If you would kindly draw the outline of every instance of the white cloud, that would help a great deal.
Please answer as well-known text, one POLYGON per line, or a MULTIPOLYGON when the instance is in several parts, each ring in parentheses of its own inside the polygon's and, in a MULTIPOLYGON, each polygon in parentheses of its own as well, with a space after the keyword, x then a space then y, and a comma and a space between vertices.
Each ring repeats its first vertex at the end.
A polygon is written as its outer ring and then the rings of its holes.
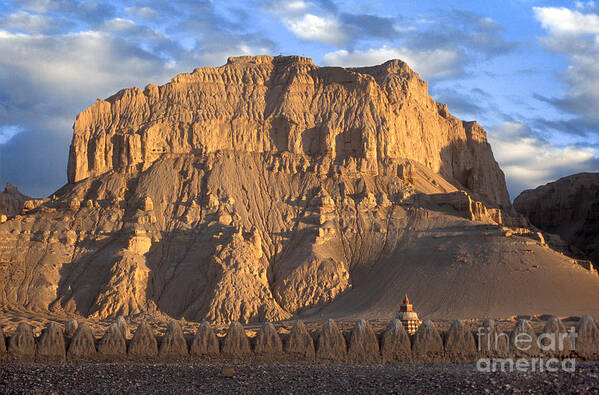
POLYGON ((28 12, 20 12, 12 13, 3 18, 0 18, 0 26, 10 30, 31 33, 42 33, 55 31, 59 29, 59 27, 54 19, 43 15, 26 13, 28 12))
POLYGON ((328 53, 322 58, 325 65, 350 67, 369 66, 383 63, 391 59, 399 59, 405 62, 425 79, 431 79, 461 74, 463 70, 462 54, 458 51, 453 49, 413 50, 408 48, 399 48, 384 46, 376 49, 369 49, 364 51, 356 50, 354 51, 340 50, 328 53))
POLYGON ((157 11, 150 7, 145 6, 143 7, 136 6, 133 6, 125 8, 125 12, 129 15, 138 17, 146 19, 153 19, 158 15, 157 11))
POLYGON ((322 17, 308 13, 300 17, 292 17, 284 18, 283 21, 292 33, 301 40, 318 42, 325 44, 339 45, 347 41, 349 35, 344 30, 341 23, 334 17, 322 17))
POLYGON ((573 146, 559 147, 535 137, 527 126, 521 122, 506 122, 493 128, 489 128, 489 141, 496 159, 505 173, 509 191, 513 199, 524 189, 530 189, 555 180, 563 176, 584 171, 596 170, 596 152, 591 148, 581 148, 573 146))
POLYGON ((312 3, 299 0, 293 1, 275 1, 269 4, 268 8, 273 12, 280 14, 302 14, 306 12, 309 8, 313 6, 312 3))
POLYGON ((599 16, 592 14, 584 14, 578 11, 574 11, 564 7, 557 8, 555 7, 533 7, 535 16, 541 23, 544 28, 557 35, 562 34, 576 35, 591 34, 599 34, 599 16))

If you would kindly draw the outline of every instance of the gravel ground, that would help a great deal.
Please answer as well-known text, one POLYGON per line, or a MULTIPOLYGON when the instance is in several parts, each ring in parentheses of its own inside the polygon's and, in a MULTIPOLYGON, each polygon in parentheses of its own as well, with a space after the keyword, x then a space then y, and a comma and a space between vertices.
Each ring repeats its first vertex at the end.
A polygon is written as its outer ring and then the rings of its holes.
POLYGON ((341 393, 371 394, 376 393, 503 393, 527 392, 536 393, 599 393, 599 363, 578 364, 576 373, 478 373, 473 365, 433 365, 429 366, 407 365, 390 366, 386 365, 252 364, 90 364, 49 365, 45 364, 15 364, 4 364, 0 377, 0 394, 27 393, 85 393, 89 394, 120 393, 169 393, 173 395, 181 393, 258 393, 262 394, 341 393), (224 371, 231 368, 236 371, 232 378, 225 377, 224 371))

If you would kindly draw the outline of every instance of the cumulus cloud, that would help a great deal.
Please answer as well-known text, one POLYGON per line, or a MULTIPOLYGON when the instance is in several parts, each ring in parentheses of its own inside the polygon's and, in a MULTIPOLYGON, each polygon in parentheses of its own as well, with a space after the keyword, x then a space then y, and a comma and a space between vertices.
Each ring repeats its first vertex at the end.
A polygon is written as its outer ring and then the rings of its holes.
POLYGON ((285 18, 284 22, 291 32, 292 32, 300 39, 306 41, 313 41, 328 44, 339 45, 347 41, 349 35, 344 30, 338 20, 334 17, 322 17, 308 13, 300 17, 285 18))
POLYGON ((571 145, 565 146, 557 146, 535 136, 535 132, 530 129, 525 123, 517 121, 511 121, 489 128, 489 141, 492 147, 496 159, 506 174, 506 179, 511 198, 515 198, 522 190, 533 188, 571 174, 586 171, 597 171, 599 167, 599 161, 593 148, 587 147, 579 147, 571 145))
POLYGON ((536 17, 544 28, 548 31, 548 35, 541 40, 546 49, 565 56, 569 59, 569 67, 559 75, 566 85, 566 89, 563 95, 554 97, 545 97, 537 95, 538 99, 548 102, 561 110, 574 115, 573 119, 569 120, 569 127, 562 129, 566 134, 574 131, 579 135, 581 130, 588 134, 599 134, 599 61, 599 16, 590 12, 570 10, 566 8, 542 7, 534 7, 536 17))
POLYGON ((536 18, 540 21, 543 27, 548 30, 551 34, 558 35, 566 34, 567 35, 572 35, 595 34, 599 33, 599 16, 592 14, 585 14, 579 11, 574 11, 564 7, 533 7, 536 18))
POLYGON ((383 63, 388 60, 393 59, 400 59, 404 61, 425 79, 431 79, 458 75, 462 73, 464 67, 462 54, 457 50, 440 49, 420 51, 414 50, 407 48, 398 48, 383 46, 376 49, 346 51, 348 50, 340 50, 328 53, 323 58, 324 64, 332 66, 344 66, 348 67, 353 66, 369 66, 383 63))

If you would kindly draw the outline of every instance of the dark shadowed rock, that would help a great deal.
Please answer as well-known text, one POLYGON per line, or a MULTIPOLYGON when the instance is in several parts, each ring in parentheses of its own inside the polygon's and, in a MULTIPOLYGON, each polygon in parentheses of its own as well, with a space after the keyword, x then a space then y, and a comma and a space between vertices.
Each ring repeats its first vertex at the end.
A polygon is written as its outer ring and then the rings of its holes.
POLYGON ((30 325, 24 323, 20 323, 11 337, 10 336, 8 351, 9 353, 22 359, 29 359, 34 357, 36 348, 33 329, 30 325))
POLYGON ((370 363, 380 361, 379 345, 376 335, 369 324, 363 320, 358 320, 351 333, 350 341, 348 351, 348 360, 354 362, 370 363))
POLYGON ((126 321, 123 316, 118 316, 115 321, 115 323, 120 330, 125 340, 129 339, 132 337, 131 336, 128 325, 126 321))
POLYGON ((255 354, 281 355, 283 351, 282 341, 273 324, 269 322, 262 323, 262 325, 256 337, 256 342, 254 350, 255 354))
POLYGON ((394 319, 389 324, 385 332, 384 332, 381 344, 381 351, 383 362, 407 361, 411 359, 411 344, 410 339, 403 325, 399 319, 394 319))
POLYGON ((510 348, 512 353, 517 356, 535 356, 539 355, 539 349, 537 341, 537 337, 533 327, 527 319, 519 319, 514 327, 510 336, 510 348))
POLYGON ((65 330, 64 332, 66 337, 70 339, 72 338, 77 330, 79 323, 75 320, 70 320, 65 323, 65 330))
POLYGON ((0 354, 3 354, 7 352, 5 338, 5 337, 2 326, 1 328, 0 326, 0 354))
POLYGON ((152 329, 147 322, 143 321, 138 327, 129 345, 128 352, 128 356, 135 358, 144 358, 155 357, 158 353, 158 346, 157 341, 152 329))
POLYGON ((50 322, 42 332, 37 347, 37 355, 36 359, 40 361, 64 361, 66 358, 66 349, 63 329, 55 322, 50 322))
POLYGON ((338 328, 335 322, 331 318, 323 325, 317 343, 317 351, 316 355, 318 359, 329 361, 345 361, 347 354, 347 348, 344 336, 338 328))
POLYGON ((67 354, 68 360, 83 360, 94 359, 96 356, 95 338, 91 329, 86 323, 81 323, 78 327, 70 343, 67 354))
POLYGON ((442 360, 444 352, 443 347, 443 342, 441 337, 431 320, 425 320, 414 335, 412 349, 414 357, 420 360, 429 361, 442 360))
POLYGON ((194 338, 192 344, 190 348, 190 353, 192 356, 215 355, 219 355, 219 341, 212 328, 208 322, 204 321, 198 329, 194 338))
POLYGON ((292 329, 285 345, 285 351, 287 354, 312 361, 315 357, 315 350, 313 338, 308 332, 302 320, 298 320, 292 329))
POLYGON ((450 360, 459 362, 464 361, 470 361, 475 359, 477 353, 475 340, 472 333, 461 320, 454 320, 447 334, 445 345, 445 350, 446 354, 450 360))
POLYGON ((238 322, 236 321, 231 323, 223 342, 222 351, 223 355, 236 356, 241 356, 250 354, 251 350, 248 337, 245 332, 244 327, 238 322))
POLYGON ((543 330, 543 332, 538 338, 541 353, 546 356, 564 356, 570 353, 571 347, 571 342, 566 329, 563 323, 559 318, 554 316, 549 318, 543 330))
POLYGON ((116 322, 108 327, 98 345, 98 353, 102 358, 111 360, 114 359, 118 360, 126 357, 127 351, 126 341, 123 335, 122 330, 116 322))
POLYGON ((168 357, 173 358, 184 357, 188 355, 188 349, 186 340, 185 340, 181 326, 178 321, 171 321, 168 326, 159 348, 159 355, 162 357, 168 357))
POLYGON ((575 343, 575 352, 581 357, 588 360, 594 360, 599 358, 599 329, 596 324, 594 319, 589 315, 583 315, 579 321, 577 328, 577 337, 575 343))

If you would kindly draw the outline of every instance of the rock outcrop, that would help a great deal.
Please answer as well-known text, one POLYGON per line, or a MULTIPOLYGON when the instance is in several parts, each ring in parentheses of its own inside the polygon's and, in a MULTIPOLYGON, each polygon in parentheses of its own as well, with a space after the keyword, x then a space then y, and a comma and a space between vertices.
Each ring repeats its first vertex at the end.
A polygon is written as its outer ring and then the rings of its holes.
POLYGON ((599 329, 596 324, 594 319, 589 315, 583 315, 578 324, 576 330, 577 336, 574 343, 574 348, 577 355, 588 360, 591 360, 599 358, 599 329))
POLYGON ((534 329, 529 321, 525 319, 519 319, 510 334, 510 351, 517 356, 530 357, 538 356, 540 351, 538 344, 538 340, 534 329))
POLYGON ((565 177, 532 190, 523 191, 514 201, 514 208, 528 219, 533 225, 546 232, 558 235, 567 243, 560 243, 559 237, 554 244, 566 244, 561 246, 574 257, 579 258, 585 256, 592 260, 596 267, 599 267, 599 173, 581 173, 565 177))
POLYGON ((7 183, 3 192, 0 193, 0 222, 5 222, 7 218, 19 214, 23 209, 26 201, 31 201, 31 198, 21 193, 18 188, 9 183, 7 183))
POLYGON ((513 229, 524 226, 509 204, 504 179, 480 125, 458 120, 428 95, 426 85, 404 62, 394 60, 375 67, 348 69, 315 66, 308 58, 263 56, 234 58, 220 68, 202 68, 176 77, 166 85, 127 89, 84 110, 76 119, 69 160, 68 183, 48 199, 27 200, 21 213, 0 224, 0 304, 26 310, 75 314, 97 320, 142 314, 214 323, 278 321, 321 314, 325 316, 367 316, 395 313, 405 291, 422 301, 418 311, 429 318, 445 318, 547 313, 561 315, 599 312, 599 279, 543 243, 536 232, 513 229))

